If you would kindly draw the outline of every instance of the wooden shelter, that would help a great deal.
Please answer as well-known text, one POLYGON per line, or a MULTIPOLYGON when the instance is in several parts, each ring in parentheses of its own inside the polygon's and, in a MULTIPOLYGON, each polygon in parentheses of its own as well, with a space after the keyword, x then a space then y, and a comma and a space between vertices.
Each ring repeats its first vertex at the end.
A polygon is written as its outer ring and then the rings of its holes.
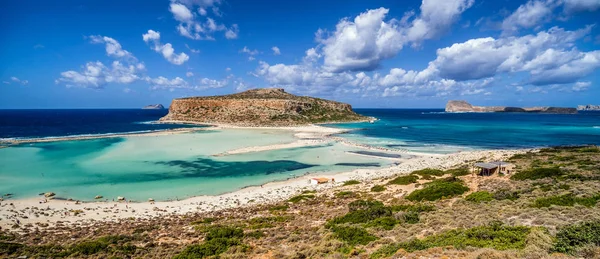
POLYGON ((510 163, 502 161, 494 161, 492 162, 483 162, 475 163, 474 166, 479 171, 478 174, 484 176, 488 176, 498 172, 498 173, 509 174, 514 171, 514 165, 510 163))

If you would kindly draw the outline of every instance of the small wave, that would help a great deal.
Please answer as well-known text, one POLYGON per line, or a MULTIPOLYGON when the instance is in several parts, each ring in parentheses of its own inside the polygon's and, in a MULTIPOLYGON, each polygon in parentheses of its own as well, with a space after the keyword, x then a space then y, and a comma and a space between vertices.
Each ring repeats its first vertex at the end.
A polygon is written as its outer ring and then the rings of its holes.
POLYGON ((141 122, 134 122, 134 124, 141 124, 148 125, 157 124, 161 124, 160 122, 156 121, 143 121, 141 122))
POLYGON ((600 126, 593 126, 593 128, 600 129, 600 126))
POLYGON ((16 141, 42 140, 60 139, 67 138, 79 138, 96 137, 109 136, 118 135, 122 135, 139 134, 157 132, 169 130, 168 128, 163 130, 144 130, 140 131, 118 132, 107 133, 89 134, 83 134, 69 135, 57 136, 35 137, 22 137, 4 138, 0 138, 0 141, 9 141, 7 142, 16 141))
POLYGON ((400 127, 403 129, 408 129, 410 127, 400 127))
POLYGON ((446 114, 446 112, 423 112, 420 114, 446 114))

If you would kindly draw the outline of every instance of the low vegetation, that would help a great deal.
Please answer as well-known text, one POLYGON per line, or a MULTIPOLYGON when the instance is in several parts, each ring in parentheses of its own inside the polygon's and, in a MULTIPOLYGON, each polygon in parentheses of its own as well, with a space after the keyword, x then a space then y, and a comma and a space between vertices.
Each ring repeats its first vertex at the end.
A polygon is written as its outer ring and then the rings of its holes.
POLYGON ((557 233, 556 238, 556 242, 553 248, 553 251, 570 254, 574 254, 578 250, 586 246, 591 245, 596 246, 600 246, 600 221, 596 221, 592 222, 584 222, 584 223, 567 226, 563 228, 557 233))
POLYGON ((309 194, 303 194, 292 197, 287 202, 296 203, 306 200, 312 199, 316 196, 315 195, 309 194))
POLYGON ((560 168, 555 167, 551 167, 553 168, 534 168, 515 173, 510 179, 512 180, 516 180, 520 181, 525 180, 535 180, 544 178, 555 177, 561 176, 563 173, 560 168))
POLYGON ((486 202, 488 202, 494 200, 494 195, 486 191, 477 191, 479 192, 474 192, 470 194, 465 197, 465 200, 477 203, 486 202))
POLYGON ((360 181, 356 180, 347 180, 349 181, 345 181, 343 185, 343 186, 347 186, 352 185, 360 184, 360 181))
POLYGON ((421 176, 422 179, 429 180, 433 179, 436 177, 442 176, 446 174, 447 173, 443 171, 438 169, 425 168, 427 169, 425 169, 414 171, 410 174, 414 175, 418 175, 421 176))
POLYGON ((576 204, 582 205, 587 207, 591 207, 595 206, 598 201, 600 201, 600 194, 595 195, 590 197, 577 197, 572 194, 567 194, 563 195, 553 196, 541 198, 536 199, 532 207, 540 208, 544 207, 557 206, 573 206, 576 204))
POLYGON ((212 256, 216 256, 226 251, 233 246, 238 246, 242 245, 241 240, 244 236, 243 230, 239 228, 226 226, 215 226, 208 229, 203 243, 199 244, 195 244, 188 246, 180 253, 173 258, 176 259, 181 259, 204 258, 212 256))
POLYGON ((423 189, 416 190, 409 194, 406 198, 411 201, 434 201, 445 198, 450 198, 467 192, 470 189, 464 185, 461 180, 452 177, 448 179, 438 180, 429 183, 425 185, 423 189))
POLYGON ((41 224, 26 228, 23 224, 15 227, 15 233, 0 228, 0 258, 103 258, 377 258, 600 258, 600 153, 597 147, 553 147, 511 157, 516 167, 513 175, 478 176, 469 173, 468 167, 445 170, 426 169, 393 178, 364 182, 356 182, 325 191, 304 191, 289 199, 273 204, 248 206, 207 213, 202 212, 145 219, 123 219, 119 221, 54 227, 41 224), (381 186, 384 190, 377 192, 371 190, 371 186, 381 186))
POLYGON ((371 190, 373 192, 381 192, 386 190, 386 188, 384 186, 380 185, 376 185, 372 187, 371 190))
POLYGON ((517 226, 513 227, 504 225, 498 222, 494 222, 486 226, 480 226, 467 229, 455 229, 421 239, 414 239, 410 241, 393 244, 385 246, 374 252, 370 258, 384 258, 392 255, 401 249, 411 252, 419 250, 423 250, 434 247, 444 247, 451 246, 460 249, 469 247, 484 248, 491 248, 499 250, 516 249, 524 249, 526 242, 526 238, 529 233, 530 228, 522 226, 517 226))
POLYGON ((388 184, 402 185, 406 185, 415 183, 418 181, 419 177, 416 175, 408 175, 404 176, 400 176, 388 182, 388 184))

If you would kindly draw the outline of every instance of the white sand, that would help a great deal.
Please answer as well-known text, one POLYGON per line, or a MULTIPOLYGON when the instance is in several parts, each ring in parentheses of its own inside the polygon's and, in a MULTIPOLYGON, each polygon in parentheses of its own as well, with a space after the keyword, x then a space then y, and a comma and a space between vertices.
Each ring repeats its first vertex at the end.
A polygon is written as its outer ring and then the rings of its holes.
MULTIPOLYGON (((309 184, 309 179, 320 175, 308 175, 285 181, 268 183, 262 186, 245 188, 234 192, 215 196, 200 196, 178 201, 129 203, 125 202, 88 202, 78 204, 74 201, 50 200, 42 204, 43 197, 29 199, 9 200, 0 201, 0 228, 9 229, 15 224, 53 225, 59 222, 77 222, 83 224, 99 221, 112 221, 120 219, 133 217, 138 218, 159 217, 169 214, 184 214, 192 212, 202 212, 213 211, 243 206, 249 206, 260 203, 271 203, 284 200, 306 189, 326 189, 341 185, 343 181, 354 179, 366 182, 379 178, 402 174, 425 168, 436 168, 445 169, 471 161, 483 159, 490 160, 505 159, 517 153, 522 153, 529 150, 495 150, 493 151, 482 151, 464 152, 446 155, 435 155, 413 154, 408 158, 401 159, 401 164, 386 168, 368 169, 361 169, 326 176, 335 178, 336 182, 316 186, 309 184)), ((354 143, 327 136, 338 132, 342 130, 316 126, 299 127, 273 128, 278 129, 295 131, 298 138, 296 142, 239 149, 226 152, 221 155, 315 145, 332 141, 338 141, 350 145, 354 143)), ((239 127, 220 125, 211 129, 243 128, 239 127)), ((359 145, 364 148, 382 151, 382 149, 359 145)))

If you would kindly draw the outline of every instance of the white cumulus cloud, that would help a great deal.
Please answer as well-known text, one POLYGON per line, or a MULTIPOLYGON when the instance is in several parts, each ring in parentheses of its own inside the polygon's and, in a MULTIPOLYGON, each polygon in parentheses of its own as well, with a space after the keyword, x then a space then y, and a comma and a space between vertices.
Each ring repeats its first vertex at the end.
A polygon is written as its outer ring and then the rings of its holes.
POLYGON ((143 34, 143 40, 147 43, 152 43, 153 45, 152 49, 158 53, 161 53, 165 59, 171 63, 176 65, 180 65, 184 63, 189 60, 189 56, 183 52, 176 54, 171 44, 170 43, 162 44, 160 41, 160 33, 152 30, 148 30, 147 34, 143 34))
POLYGON ((274 55, 280 55, 281 53, 280 49, 276 46, 274 46, 270 49, 272 49, 274 55))

